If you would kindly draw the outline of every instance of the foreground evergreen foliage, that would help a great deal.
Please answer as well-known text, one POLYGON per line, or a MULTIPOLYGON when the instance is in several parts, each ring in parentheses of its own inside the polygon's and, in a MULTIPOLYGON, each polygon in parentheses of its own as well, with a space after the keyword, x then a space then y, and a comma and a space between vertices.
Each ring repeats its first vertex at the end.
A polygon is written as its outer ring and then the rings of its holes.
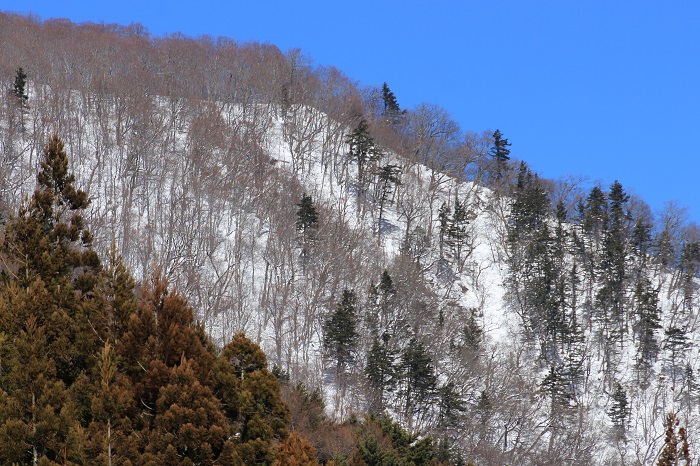
MULTIPOLYGON (((2 262, 0 296, 0 464, 167 465, 318 464, 313 446, 296 432, 289 436, 290 410, 283 400, 278 379, 268 370, 266 356, 258 346, 239 332, 220 352, 213 346, 202 325, 194 320, 193 310, 179 294, 170 291, 158 271, 138 289, 119 257, 112 251, 104 268, 91 246, 92 237, 82 216, 89 203, 85 192, 75 187, 62 141, 55 134, 46 146, 34 196, 6 223, 1 246, 2 262)), ((433 456, 432 450, 411 448, 411 438, 404 456, 422 455, 418 464, 433 456)), ((368 456, 365 436, 358 445, 358 455, 368 456)), ((343 364, 347 355, 344 349, 337 354, 343 364)), ((404 464, 401 454, 391 453, 404 464)))

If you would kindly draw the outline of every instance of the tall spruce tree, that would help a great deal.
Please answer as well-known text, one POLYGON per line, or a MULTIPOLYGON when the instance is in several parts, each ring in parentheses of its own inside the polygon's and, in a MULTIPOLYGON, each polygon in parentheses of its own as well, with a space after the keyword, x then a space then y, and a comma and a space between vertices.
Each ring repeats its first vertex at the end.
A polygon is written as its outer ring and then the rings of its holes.
POLYGON ((496 162, 496 175, 497 179, 501 179, 503 176, 507 168, 507 161, 510 160, 510 149, 511 143, 508 142, 508 139, 504 138, 502 133, 497 129, 493 134, 493 145, 489 151, 489 155, 491 155, 496 162))
POLYGON ((666 367, 671 376, 671 382, 673 387, 675 387, 683 367, 683 362, 682 357, 686 352, 690 346, 690 342, 687 333, 687 326, 681 323, 679 325, 671 324, 665 331, 665 347, 667 350, 667 356, 666 367))
POLYGON ((462 272, 462 265, 467 254, 465 250, 469 235, 468 236, 467 228, 469 221, 467 210, 465 205, 460 201, 458 197, 455 197, 454 209, 452 218, 450 219, 448 232, 449 242, 453 252, 453 257, 459 271, 462 272))
POLYGON ((439 246, 440 258, 444 259, 445 255, 444 253, 445 245, 448 244, 449 238, 449 229, 451 213, 451 209, 447 202, 443 202, 438 212, 439 236, 439 246))
POLYGON ((628 215, 625 209, 629 198, 619 182, 615 181, 611 187, 609 193, 608 222, 604 229, 603 252, 600 267, 603 285, 597 296, 597 300, 606 326, 610 336, 621 340, 623 336, 625 317, 624 313, 627 272, 627 240, 630 236, 628 215))
POLYGON ((511 212, 508 220, 509 274, 508 280, 509 294, 523 320, 526 339, 533 343, 539 342, 541 349, 541 355, 545 361, 556 360, 556 348, 566 330, 564 315, 561 305, 561 297, 558 288, 561 284, 564 273, 556 259, 556 243, 547 222, 550 209, 549 198, 537 176, 533 174, 525 164, 521 163, 518 175, 518 183, 514 192, 511 212))
POLYGON ((637 335, 638 344, 637 355, 637 368, 642 378, 641 383, 645 387, 651 374, 651 370, 659 352, 659 346, 656 332, 662 328, 658 300, 658 291, 653 289, 648 278, 644 277, 639 280, 634 293, 637 313, 637 322, 635 328, 637 335))
POLYGON ((382 222, 383 224, 385 206, 388 200, 389 201, 395 187, 401 185, 401 170, 399 166, 394 164, 388 164, 381 167, 376 173, 379 193, 378 192, 379 210, 377 229, 377 234, 378 242, 381 243, 382 222))
POLYGON ((303 236, 306 238, 312 234, 313 229, 315 229, 318 224, 318 213, 316 208, 310 195, 303 193, 301 200, 298 205, 296 225, 297 230, 302 232, 303 236))
POLYGON ((37 177, 38 185, 28 205, 23 205, 20 209, 19 216, 12 219, 7 226, 6 252, 19 267, 11 272, 25 287, 38 276, 51 288, 68 279, 82 286, 94 285, 94 281, 83 275, 100 269, 99 259, 96 253, 90 249, 93 237, 87 227, 83 213, 90 203, 86 193, 74 186, 75 176, 68 173, 68 159, 63 143, 57 134, 53 134, 43 152, 43 157, 37 177))
POLYGON ((395 94, 392 92, 385 81, 382 86, 383 116, 386 123, 393 125, 395 125, 401 122, 401 118, 402 112, 397 101, 395 94))
POLYGON ((267 368, 267 358, 259 346, 239 332, 223 350, 214 363, 211 373, 213 392, 220 401, 224 413, 232 424, 227 435, 235 449, 230 455, 237 461, 228 464, 236 464, 255 465, 272 463, 275 458, 276 447, 287 437, 290 418, 289 409, 282 399, 279 381, 267 368))
POLYGON ((400 369, 401 369, 400 393, 404 401, 405 415, 407 419, 409 427, 412 426, 414 416, 419 408, 429 405, 436 395, 437 382, 437 378, 432 360, 425 347, 418 339, 412 338, 407 346, 402 352, 400 369))
POLYGON ((369 404, 369 409, 370 413, 380 413, 384 411, 385 407, 385 394, 394 390, 397 382, 397 368, 394 360, 396 356, 394 352, 388 348, 386 342, 382 343, 375 337, 367 357, 367 363, 365 367, 365 371, 370 387, 372 394, 372 398, 369 404))
POLYGON ((342 294, 342 298, 335 311, 326 320, 324 326, 323 344, 329 355, 336 363, 336 371, 339 376, 343 374, 348 364, 354 360, 358 335, 356 328, 357 323, 356 294, 351 290, 345 289, 342 294))
POLYGON ((21 67, 16 70, 15 80, 13 86, 11 93, 23 102, 25 102, 29 99, 26 90, 26 85, 27 75, 21 67))
POLYGON ((700 242, 696 240, 692 240, 684 242, 679 259, 680 283, 683 295, 683 308, 686 313, 691 312, 693 305, 693 300, 696 295, 698 287, 696 280, 700 271, 700 242))
POLYGON ((357 162, 358 172, 358 180, 357 184, 359 197, 364 197, 369 182, 368 178, 369 176, 368 167, 380 160, 383 155, 383 152, 370 133, 369 125, 366 120, 362 119, 354 130, 347 137, 346 142, 349 147, 348 156, 357 162))
POLYGON ((10 218, 6 225, 0 253, 3 257, 3 286, 0 290, 0 335, 10 336, 12 344, 11 358, 3 358, 0 392, 9 396, 0 398, 0 410, 4 413, 0 436, 10 435, 22 449, 12 456, 17 447, 3 448, 10 456, 0 456, 2 463, 35 464, 48 461, 73 461, 82 455, 86 445, 84 436, 77 434, 89 421, 90 379, 97 362, 96 357, 107 334, 107 320, 103 296, 99 287, 101 268, 97 254, 89 248, 92 238, 85 224, 82 211, 89 205, 86 194, 73 186, 75 178, 68 173, 68 160, 59 136, 53 135, 45 148, 37 179, 37 188, 29 202, 22 205, 18 215, 10 218), (86 392, 86 396, 77 401, 75 394, 86 392))
POLYGON ((622 386, 619 382, 615 384, 615 389, 612 395, 612 403, 610 409, 608 410, 608 414, 616 430, 617 435, 624 437, 628 428, 628 424, 631 413, 631 409, 627 394, 622 386))
POLYGON ((303 193, 301 201, 296 205, 299 207, 297 211, 296 228, 301 236, 300 240, 302 249, 301 256, 304 267, 308 260, 310 252, 311 244, 315 238, 318 224, 318 213, 316 208, 310 195, 303 193))

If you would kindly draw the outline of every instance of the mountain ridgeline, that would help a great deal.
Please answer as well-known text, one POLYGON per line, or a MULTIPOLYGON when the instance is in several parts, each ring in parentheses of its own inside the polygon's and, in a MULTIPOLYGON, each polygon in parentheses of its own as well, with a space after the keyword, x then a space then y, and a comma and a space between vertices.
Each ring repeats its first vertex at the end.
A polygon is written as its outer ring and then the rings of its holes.
POLYGON ((657 215, 619 183, 591 186, 581 179, 548 180, 534 174, 502 131, 465 132, 438 106, 427 104, 404 110, 389 86, 360 87, 335 68, 316 66, 297 49, 283 53, 270 44, 239 43, 227 38, 152 37, 139 25, 80 24, 0 13, 0 201, 2 225, 0 240, 0 461, 4 464, 452 464, 496 465, 509 464, 691 464, 700 436, 700 394, 697 381, 700 230, 675 203, 657 215))

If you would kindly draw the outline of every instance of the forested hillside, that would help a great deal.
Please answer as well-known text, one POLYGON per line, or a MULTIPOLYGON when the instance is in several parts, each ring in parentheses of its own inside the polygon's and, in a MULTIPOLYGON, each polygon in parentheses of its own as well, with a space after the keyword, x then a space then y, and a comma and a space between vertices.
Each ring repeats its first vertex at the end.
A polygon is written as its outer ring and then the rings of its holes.
MULTIPOLYGON (((700 428, 697 381, 700 231, 674 203, 657 215, 619 183, 592 187, 580 179, 544 180, 517 158, 517 143, 497 130, 474 134, 458 127, 445 109, 427 103, 405 110, 388 85, 361 87, 335 68, 316 66, 299 51, 221 38, 151 37, 139 26, 82 24, 0 14, 0 196, 3 224, 2 360, 0 409, 22 411, 23 435, 37 439, 39 402, 52 407, 55 424, 66 411, 50 460, 67 463, 73 435, 95 442, 111 438, 112 419, 130 419, 118 428, 122 457, 139 465, 150 450, 161 452, 192 434, 170 432, 186 418, 167 417, 167 407, 212 403, 218 407, 202 425, 221 426, 215 457, 269 463, 283 453, 289 420, 279 407, 279 426, 266 418, 257 453, 243 452, 247 430, 237 417, 241 395, 227 402, 224 386, 243 359, 238 343, 254 352, 256 370, 275 388, 274 371, 291 410, 318 414, 291 423, 316 448, 318 461, 373 463, 448 461, 482 464, 651 464, 695 454, 700 428), (67 171, 43 164, 45 153, 62 153, 67 153, 67 171), (109 409, 88 400, 102 390, 115 393, 109 409), (172 436, 148 444, 143 433, 158 428, 172 436), (126 270, 132 270, 139 285, 135 296, 126 270), (37 401, 36 396, 57 391, 56 399, 37 401), (19 370, 34 356, 35 372, 19 370)), ((29 463, 35 443, 28 442, 8 460, 29 463)), ((4 423, 5 442, 20 424, 4 423)))

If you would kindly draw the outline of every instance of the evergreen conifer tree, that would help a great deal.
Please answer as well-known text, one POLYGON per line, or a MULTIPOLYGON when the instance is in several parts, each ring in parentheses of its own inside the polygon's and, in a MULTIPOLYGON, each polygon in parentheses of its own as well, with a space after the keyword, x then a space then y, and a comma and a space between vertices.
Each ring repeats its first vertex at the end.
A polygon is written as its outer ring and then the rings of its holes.
POLYGON ((385 114, 391 112, 398 113, 400 110, 395 94, 391 91, 386 82, 384 82, 382 86, 382 97, 384 104, 384 110, 385 114))
POLYGON ((427 405, 433 400, 436 393, 437 379, 432 361, 423 344, 415 338, 412 338, 407 346, 401 354, 401 388, 400 392, 404 400, 405 412, 410 427, 413 421, 413 417, 418 407, 427 405))
POLYGON ((279 381, 267 368, 267 359, 261 348, 241 333, 237 333, 230 343, 226 345, 214 364, 211 375, 213 392, 220 401, 224 412, 231 424, 231 428, 227 434, 235 446, 232 456, 247 465, 268 464, 273 462, 277 445, 287 437, 290 418, 289 409, 282 400, 279 381))
POLYGON ((438 212, 439 234, 439 247, 440 255, 441 259, 444 258, 444 248, 447 243, 448 245, 449 237, 449 228, 451 213, 451 209, 449 205, 444 201, 438 212))
POLYGON ((303 193, 301 201, 298 205, 296 225, 296 230, 301 233, 302 259, 305 265, 309 255, 309 250, 311 246, 311 242, 314 240, 318 223, 318 213, 311 197, 305 193, 303 193))
POLYGON ((565 297, 563 261, 557 261, 557 251, 564 245, 557 245, 556 238, 551 233, 547 220, 550 209, 549 198, 537 176, 533 174, 525 164, 521 163, 518 175, 518 183, 514 193, 510 216, 508 220, 509 274, 508 280, 509 292, 523 319, 526 339, 532 342, 540 342, 542 360, 550 362, 557 359, 557 348, 567 331, 566 321, 562 301, 565 297))
POLYGON ((687 333, 687 329, 682 325, 680 326, 671 324, 665 331, 665 345, 668 351, 668 364, 667 368, 671 375, 672 386, 675 387, 679 375, 682 368, 682 364, 681 356, 686 352, 690 345, 687 333))
POLYGON ((318 224, 318 214, 312 199, 308 194, 303 193, 301 201, 298 205, 296 225, 297 229, 303 233, 304 237, 307 237, 310 233, 318 224))
POLYGON ((621 339, 623 335, 624 310, 625 298, 625 285, 627 277, 627 240, 630 234, 628 216, 625 210, 629 197, 624 191, 619 182, 615 181, 611 187, 609 195, 608 222, 604 229, 603 254, 600 267, 603 285, 598 294, 597 299, 602 312, 605 325, 610 327, 610 335, 621 339))
POLYGON ((656 337, 656 333, 661 327, 660 310, 658 304, 658 292, 652 289, 651 284, 647 277, 642 277, 638 283, 635 292, 635 300, 637 307, 637 320, 636 331, 638 335, 637 366, 642 376, 644 385, 646 383, 653 365, 656 359, 659 349, 658 341, 656 337))
POLYGON ((397 292, 392 278, 388 271, 384 270, 380 278, 379 286, 377 287, 379 294, 380 326, 382 333, 381 335, 383 339, 387 339, 391 337, 392 327, 396 326, 395 301, 397 292))
POLYGON ((615 384, 615 390, 612 396, 612 404, 608 412, 608 414, 619 436, 624 437, 630 417, 631 411, 626 391, 619 382, 615 384))
POLYGON ((271 466, 320 466, 316 457, 316 452, 312 445, 295 430, 294 430, 284 442, 280 446, 279 451, 275 460, 271 466))
POLYGON ((603 229, 607 221, 608 216, 607 207, 607 203, 603 192, 598 186, 594 186, 591 190, 586 199, 585 207, 583 213, 583 228, 585 232, 592 236, 593 242, 596 247, 602 240, 603 229))
POLYGON ((28 96, 26 92, 26 83, 27 75, 21 67, 16 70, 15 80, 13 84, 12 93, 23 102, 25 102, 28 100, 28 96))
POLYGON ((542 380, 541 385, 542 390, 550 397, 551 403, 551 415, 555 414, 557 408, 569 408, 572 399, 572 395, 570 391, 569 381, 566 372, 566 368, 560 364, 558 365, 552 364, 546 377, 542 380))
POLYGON ((470 308, 468 314, 465 325, 462 330, 462 337, 464 346, 469 349, 474 351, 479 349, 481 347, 483 338, 483 330, 479 325, 476 319, 477 308, 470 308))
POLYGON ((134 414, 136 402, 134 396, 131 381, 124 373, 119 370, 117 357, 110 342, 106 342, 99 356, 97 367, 100 377, 94 381, 95 385, 90 404, 90 410, 92 418, 87 430, 88 441, 86 447, 88 456, 95 459, 95 464, 116 464, 124 459, 123 451, 119 447, 124 445, 124 431, 128 432, 130 423, 129 417, 134 414))
POLYGON ((356 296, 353 290, 344 289, 341 300, 336 309, 329 317, 324 324, 324 329, 323 344, 329 355, 336 363, 337 374, 340 375, 344 372, 348 364, 354 360, 358 335, 356 329, 357 319, 356 296))
POLYGON ((384 211, 386 203, 392 194, 395 187, 401 184, 400 173, 401 175, 401 170, 398 165, 388 164, 383 166, 376 172, 379 191, 378 197, 379 201, 379 210, 377 230, 378 241, 381 242, 381 233, 384 211))
POLYGON ((497 129, 493 134, 493 145, 489 152, 496 162, 496 173, 497 179, 501 179, 506 171, 507 165, 507 161, 510 160, 510 150, 509 148, 511 145, 506 138, 503 138, 503 134, 497 129))
POLYGON ((398 104, 395 94, 392 92, 385 81, 382 86, 383 115, 386 123, 394 125, 400 123, 402 112, 398 104))
POLYGON ((450 244, 453 250, 455 262, 460 273, 462 269, 464 251, 468 236, 467 227, 469 222, 466 207, 456 196, 455 198, 454 211, 449 223, 448 233, 450 240, 450 244))
POLYGON ((230 435, 229 428, 218 400, 213 394, 210 388, 201 384, 189 362, 184 355, 179 364, 170 369, 168 377, 159 390, 159 395, 156 401, 152 432, 144 454, 141 459, 146 463, 183 465, 194 464, 214 464, 224 449, 224 444, 230 435))
POLYGON ((658 466, 690 466, 691 462, 689 445, 685 428, 681 427, 676 431, 680 423, 676 414, 671 412, 667 414, 665 421, 666 428, 665 433, 664 447, 659 457, 658 466))
POLYGON ((369 382, 374 397, 370 403, 370 413, 380 413, 384 411, 385 393, 393 391, 396 385, 397 369, 394 361, 395 355, 387 346, 386 343, 383 344, 375 337, 367 357, 367 363, 365 369, 365 373, 369 382))
POLYGON ((681 284, 683 295, 683 304, 685 312, 691 312, 693 305, 693 298, 695 297, 698 287, 696 279, 700 270, 700 241, 693 240, 684 242, 679 259, 679 268, 681 275, 681 284))
POLYGON ((358 194, 363 198, 367 189, 369 174, 367 168, 381 159, 383 152, 374 140, 370 133, 369 126, 366 120, 362 119, 356 128, 347 137, 346 142, 349 146, 349 150, 348 154, 351 159, 356 160, 358 168, 358 194))
POLYGON ((467 411, 467 406, 452 381, 448 383, 438 388, 437 393, 438 400, 437 404, 438 410, 438 428, 442 437, 447 440, 451 445, 455 433, 459 431, 463 423, 462 415, 467 411))

